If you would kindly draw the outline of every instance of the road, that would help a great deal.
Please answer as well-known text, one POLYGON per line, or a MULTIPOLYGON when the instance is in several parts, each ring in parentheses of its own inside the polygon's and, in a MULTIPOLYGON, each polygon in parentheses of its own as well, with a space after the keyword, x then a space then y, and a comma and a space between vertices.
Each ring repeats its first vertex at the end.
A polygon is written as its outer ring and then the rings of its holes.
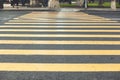
MULTIPOLYGON (((7 21, 14 18, 31 12, 33 11, 1 11, 0 14, 0 24, 2 24, 7 21)), ((116 20, 120 21, 120 15, 119 17, 120 12, 108 11, 110 12, 106 11, 87 11, 83 10, 83 11, 81 9, 81 11, 86 13, 91 15, 95 15, 103 17, 113 19, 111 20, 116 20)), ((65 11, 65 10, 64 9, 64 11, 65 11)))
POLYGON ((0 13, 0 17, 4 17, 1 21, 0 30, 0 80, 119 80, 120 78, 120 42, 120 26, 118 13, 112 12, 110 12, 114 14, 109 14, 109 18, 106 12, 101 12, 101 14, 97 12, 83 12, 85 11, 77 12, 50 12, 28 11, 24 11, 16 12, 12 11, 8 12, 4 11, 0 13), (115 16, 111 15, 115 14, 115 16), (5 14, 10 14, 8 15, 5 14))
POLYGON ((7 21, 21 15, 29 13, 29 11, 0 11, 0 24, 2 24, 7 21))

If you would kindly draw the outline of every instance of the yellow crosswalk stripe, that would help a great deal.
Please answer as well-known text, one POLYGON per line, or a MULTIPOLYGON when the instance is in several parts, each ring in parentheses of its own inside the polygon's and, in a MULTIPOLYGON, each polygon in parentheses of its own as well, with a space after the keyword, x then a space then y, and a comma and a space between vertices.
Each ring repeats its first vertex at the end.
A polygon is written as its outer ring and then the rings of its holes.
MULTIPOLYGON (((90 15, 88 19, 88 17, 84 17, 87 15, 83 16, 85 15, 81 16, 83 17, 77 18, 77 20, 75 20, 73 17, 74 20, 67 19, 63 21, 68 21, 66 20, 71 21, 75 21, 86 20, 98 20, 111 21, 111 19, 100 17, 96 17, 92 16, 92 18, 90 15)), ((17 20, 15 21, 22 20, 28 21, 35 20, 46 20, 44 21, 48 20, 52 20, 55 21, 55 19, 51 18, 46 18, 41 16, 41 18, 33 17, 28 17, 30 18, 26 17, 28 18, 21 17, 15 18, 12 20, 8 20, 10 21, 14 21, 17 20)))
POLYGON ((0 40, 0 44, 77 44, 75 45, 83 44, 87 44, 100 45, 120 45, 120 41, 41 41, 27 40, 0 40))
POLYGON ((32 22, 32 23, 35 22, 116 22, 118 21, 113 21, 101 20, 103 19, 99 20, 101 19, 96 19, 90 20, 80 19, 82 20, 77 21, 79 20, 74 21, 76 20, 61 20, 63 21, 59 20, 54 21, 56 20, 47 20, 49 21, 43 20, 10 20, 9 23, 25 23, 29 22, 27 23, 32 22))
POLYGON ((68 35, 64 34, 66 35, 62 34, 0 34, 0 37, 94 37, 98 38, 98 37, 111 38, 109 37, 114 38, 119 38, 120 36, 120 35, 91 35, 81 34, 83 35, 76 34, 78 35, 72 34, 68 35))
POLYGON ((0 28, 7 28, 5 27, 10 28, 24 28, 25 27, 29 29, 30 28, 57 28, 55 29, 60 28, 69 28, 67 29, 72 28, 120 28, 120 26, 22 26, 16 25, 18 26, 0 26, 0 28))
POLYGON ((26 32, 30 32, 28 31, 33 32, 38 32, 36 31, 41 32, 47 32, 45 31, 52 32, 120 32, 120 30, 71 30, 57 29, 55 30, 43 29, 38 30, 40 29, 31 29, 33 30, 25 29, 1 29, 0 31, 6 31, 19 32, 25 31, 26 32))
MULTIPOLYGON (((59 18, 68 18, 65 20, 71 20, 69 18, 76 20, 77 18, 77 20, 86 19, 91 20, 89 19, 93 20, 91 19, 97 19, 102 20, 100 19, 105 20, 110 20, 112 19, 101 17, 91 15, 93 16, 89 16, 89 17, 88 19, 88 15, 84 15, 84 14, 81 16, 67 16, 61 17, 57 16, 59 20, 59 18), (87 17, 86 18, 86 16, 87 16, 87 17)), ((49 16, 51 15, 45 16, 39 15, 39 17, 37 16, 38 17, 34 16, 28 15, 30 16, 23 15, 25 16, 21 16, 13 19, 14 20, 37 20, 35 19, 41 20, 39 19, 50 20, 48 19, 53 20, 55 20, 56 18, 56 16, 53 17, 49 16)), ((63 19, 63 20, 64 20, 65 19, 63 19)))
POLYGON ((0 63, 0 71, 53 71, 66 72, 64 71, 69 72, 96 72, 100 71, 98 72, 109 71, 120 71, 120 64, 111 64, 113 63, 110 64, 107 63, 105 64, 100 63, 102 64, 96 64, 98 63, 94 64, 90 63, 91 64, 86 63, 88 64, 84 63, 80 64, 73 63, 75 64, 69 64, 55 63, 38 63, 40 64, 34 63, 0 63))
POLYGON ((0 50, 0 55, 120 55, 120 50, 13 50, 5 49, 7 50, 1 49, 0 50))
MULTIPOLYGON (((60 26, 60 24, 67 25, 80 25, 85 24, 87 23, 67 23, 69 22, 63 23, 44 23, 46 22, 38 23, 37 22, 31 23, 27 22, 21 23, 16 23, 18 22, 12 23, 7 22, 4 24, 47 24, 45 25, 49 24, 53 24, 51 25, 55 24, 59 24, 60 26)), ((95 23, 88 22, 87 25, 88 24, 91 25, 89 24, 95 25, 99 25, 97 24, 103 25, 101 24, 106 25, 104 24, 109 25, 120 25, 120 23, 99 23, 95 22, 95 23)))

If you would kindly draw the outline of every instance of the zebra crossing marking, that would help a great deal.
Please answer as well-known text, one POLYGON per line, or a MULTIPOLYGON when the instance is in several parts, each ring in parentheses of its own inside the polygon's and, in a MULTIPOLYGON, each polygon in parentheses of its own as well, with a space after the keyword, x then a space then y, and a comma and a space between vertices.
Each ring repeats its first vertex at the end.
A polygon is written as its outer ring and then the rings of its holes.
POLYGON ((35 29, 31 30, 27 29, 0 29, 1 32, 4 31, 19 32, 24 32, 22 31, 29 32, 47 32, 45 31, 50 32, 120 32, 120 30, 71 30, 57 29, 53 30, 49 29, 35 29))
POLYGON ((82 20, 77 21, 79 20, 74 21, 76 20, 68 20, 70 21, 66 20, 46 20, 48 21, 44 20, 10 20, 9 23, 34 23, 41 22, 39 23, 43 22, 47 22, 45 23, 50 22, 77 22, 75 23, 82 22, 80 23, 85 22, 104 22, 102 23, 110 22, 118 22, 116 21, 109 21, 96 19, 92 20, 88 20, 80 19, 82 20))
POLYGON ((94 25, 120 25, 120 23, 90 23, 92 22, 84 23, 67 23, 69 22, 63 23, 44 23, 46 22, 38 23, 34 22, 36 23, 25 23, 27 22, 21 23, 16 23, 18 22, 12 23, 7 22, 4 24, 35 24, 33 25, 37 24, 41 24, 50 25, 48 24, 57 25, 81 25, 85 24, 94 25))
POLYGON ((34 12, 24 15, 20 16, 19 19, 39 19, 43 18, 42 19, 44 18, 47 19, 45 18, 49 19, 53 19, 57 17, 58 18, 72 18, 83 19, 92 19, 90 20, 94 19, 98 19, 109 20, 111 19, 106 18, 93 15, 90 15, 82 12, 76 13, 60 12, 53 12, 49 13, 37 12, 36 14, 34 12), (34 14, 35 14, 35 15, 34 16, 34 14), (82 16, 81 17, 81 15, 82 15, 82 16), (88 18, 88 17, 89 17, 90 18, 88 18))
POLYGON ((0 55, 120 55, 120 50, 13 50, 9 49, 3 50, 5 49, 0 49, 0 55))
POLYGON ((0 28, 24 28, 25 27, 29 29, 30 28, 57 28, 55 29, 60 28, 69 28, 67 29, 72 28, 104 28, 102 29, 107 28, 120 28, 120 25, 116 26, 30 26, 32 25, 28 26, 22 25, 23 26, 17 25, 11 25, 13 26, 9 25, 10 26, 6 25, 2 25, 1 27, 0 25, 0 28))
POLYGON ((54 23, 55 24, 64 24, 62 23, 66 24, 70 24, 73 22, 78 22, 78 23, 74 23, 76 24, 72 23, 72 24, 75 24, 74 25, 79 23, 83 24, 81 23, 88 23, 86 24, 95 23, 93 24, 98 23, 100 24, 107 23, 105 24, 110 23, 114 23, 118 24, 117 22, 119 21, 114 21, 110 19, 106 18, 93 15, 87 14, 82 12, 76 13, 60 12, 53 12, 49 13, 39 12, 34 13, 36 12, 32 12, 27 14, 26 14, 16 18, 12 20, 10 20, 4 24, 53 24, 53 23, 49 23, 51 22, 55 22, 54 23))
POLYGON ((75 44, 79 44, 77 45, 82 44, 86 44, 99 45, 120 45, 120 41, 40 41, 28 40, 24 41, 26 40, 0 40, 0 44, 72 44, 70 45, 75 44))
MULTIPOLYGON (((29 31, 34 32, 38 32, 36 31, 43 32, 92 32, 120 32, 120 30, 99 30, 100 28, 102 29, 106 28, 108 29, 110 28, 115 29, 113 28, 119 29, 120 27, 120 23, 116 22, 118 21, 113 21, 110 19, 105 18, 91 15, 83 13, 75 13, 75 14, 71 16, 72 13, 69 14, 67 13, 62 14, 62 13, 53 12, 49 14, 48 12, 43 12, 43 14, 39 14, 42 12, 32 12, 32 13, 24 15, 10 21, 6 22, 9 26, 1 26, 0 29, 1 32, 0 37, 7 37, 11 38, 12 37, 16 38, 19 37, 24 38, 29 37, 33 38, 38 37, 36 38, 45 37, 54 37, 59 38, 57 37, 63 38, 61 37, 68 38, 68 37, 75 38, 82 38, 80 37, 87 38, 114 38, 120 38, 120 35, 111 34, 109 35, 98 33, 100 34, 91 34, 93 35, 87 34, 27 34, 23 33, 15 34, 3 34, 2 31, 7 32, 11 31, 12 32, 18 32, 22 31, 29 32, 29 31), (98 30, 61 30, 63 28, 68 28, 66 29, 75 28, 95 28, 98 30), (16 24, 36 24, 35 25, 39 24, 39 26, 34 26, 30 25, 24 26, 19 26, 16 24), (29 28, 46 28, 44 29, 37 29, 29 30, 29 28), (85 26, 87 25, 105 25, 103 26, 85 26), (41 24, 50 25, 48 26, 41 26, 43 25, 41 24), (17 29, 10 29, 11 28, 19 28, 17 29), (48 28, 52 28, 49 31, 48 28), (50 26, 52 24, 55 26, 50 26), (23 28, 28 28, 26 29, 21 29, 23 28), (53 28, 57 30, 52 30, 53 28), (48 21, 49 22, 44 22, 44 21, 48 21), (71 25, 69 26, 65 26, 66 25, 71 25), (59 26, 59 25, 63 25, 63 26, 59 26), (109 26, 109 25, 113 25, 113 26, 109 26), (5 28, 9 28, 9 29, 5 29, 5 28), (57 28, 61 28, 61 29, 57 29, 57 28), (9 24, 13 24, 12 25, 9 25, 9 24), (119 26, 114 26, 116 25, 118 25, 119 26), (15 24, 18 26, 16 26, 14 24, 15 24), (83 17, 80 16, 82 15, 83 17)), ((40 56, 43 55, 47 56, 58 55, 65 55, 70 56, 68 55, 73 55, 84 56, 82 55, 90 56, 90 55, 95 57, 95 55, 107 56, 112 55, 110 56, 115 55, 119 56, 120 52, 119 47, 120 41, 96 41, 98 40, 90 41, 89 39, 86 41, 77 41, 73 40, 71 41, 53 40, 55 41, 47 40, 48 41, 42 40, 9 40, 5 39, 7 40, 0 40, 0 44, 4 47, 1 47, 0 52, 0 56, 5 55, 8 57, 16 55, 18 56, 22 55, 24 56, 29 55, 33 56, 34 55, 40 56), (112 46, 118 47, 117 50, 111 50, 112 46), (76 47, 75 48, 71 47, 74 45, 71 44, 75 44, 74 47, 76 47), (110 44, 111 48, 107 48, 110 44), (44 45, 43 48, 39 46, 44 45), (104 49, 104 46, 106 50, 102 50, 100 49, 104 49), (55 44, 54 45, 51 46, 51 44, 55 44), (58 48, 56 48, 56 43, 58 48), (81 46, 77 46, 78 45, 79 45, 82 44, 81 46), (84 47, 84 44, 88 44, 86 45, 84 47), (6 49, 6 46, 10 46, 8 47, 6 49), (76 46, 79 48, 75 49, 77 47, 76 46), (93 46, 96 45, 98 46, 93 46), (97 47, 96 49, 94 48, 97 47), (90 49, 92 50, 87 50, 90 49)), ((49 72, 105 72, 103 71, 112 72, 110 71, 116 72, 120 71, 120 64, 114 62, 115 60, 111 63, 86 63, 37 63, 24 63, 26 62, 19 63, 18 64, 16 60, 16 63, 8 62, 3 62, 5 63, 0 62, 0 71, 31 71, 40 72, 44 71, 49 72)), ((6 58, 5 60, 9 61, 6 58)))
POLYGON ((74 37, 72 38, 77 37, 85 37, 83 38, 90 37, 88 38, 93 37, 101 38, 99 37, 108 38, 120 38, 120 35, 99 35, 101 34, 97 35, 98 34, 94 35, 89 35, 83 34, 85 35, 81 34, 83 35, 77 34, 69 34, 71 35, 63 34, 0 34, 0 37, 74 37))
POLYGON ((40 64, 34 63, 0 63, 0 71, 44 71, 51 72, 49 71, 60 72, 102 72, 106 71, 110 72, 108 71, 115 71, 113 72, 118 71, 120 70, 120 64, 115 64, 111 63, 107 64, 109 63, 104 64, 100 63, 102 64, 95 63, 97 64, 87 63, 78 64, 74 63, 72 64, 66 63, 68 64, 56 63, 38 63, 40 64))

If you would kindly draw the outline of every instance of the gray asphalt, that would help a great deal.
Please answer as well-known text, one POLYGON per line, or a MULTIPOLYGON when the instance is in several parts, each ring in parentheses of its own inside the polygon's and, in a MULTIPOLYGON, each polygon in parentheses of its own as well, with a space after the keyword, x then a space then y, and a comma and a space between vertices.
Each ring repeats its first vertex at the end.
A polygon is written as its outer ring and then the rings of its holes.
POLYGON ((118 55, 114 56, 116 55, 103 55, 105 56, 101 55, 100 56, 96 55, 92 56, 93 55, 80 55, 82 56, 76 55, 68 55, 70 56, 66 55, 59 55, 55 54, 57 55, 46 55, 48 56, 44 55, 0 55, 0 62, 10 63, 8 62, 15 63, 120 63, 120 56, 118 55))
POLYGON ((76 45, 72 44, 74 45, 70 44, 71 45, 67 44, 69 45, 62 44, 64 45, 58 44, 50 44, 52 45, 46 44, 0 44, 0 49, 9 49, 14 50, 12 49, 21 50, 26 50, 24 49, 33 50, 120 50, 120 45, 90 45, 86 44, 84 45, 80 45, 74 44, 76 45))
POLYGON ((120 11, 95 11, 93 10, 94 11, 90 10, 85 11, 87 10, 82 10, 82 12, 84 12, 88 14, 99 16, 111 19, 117 21, 119 21, 120 23, 120 11))
POLYGON ((120 72, 11 72, 7 71, 9 72, 2 71, 1 73, 0 71, 0 79, 3 80, 119 80, 120 78, 120 72))
POLYGON ((0 11, 0 24, 2 24, 8 21, 9 20, 14 18, 18 16, 22 16, 21 15, 29 13, 29 11, 0 11))

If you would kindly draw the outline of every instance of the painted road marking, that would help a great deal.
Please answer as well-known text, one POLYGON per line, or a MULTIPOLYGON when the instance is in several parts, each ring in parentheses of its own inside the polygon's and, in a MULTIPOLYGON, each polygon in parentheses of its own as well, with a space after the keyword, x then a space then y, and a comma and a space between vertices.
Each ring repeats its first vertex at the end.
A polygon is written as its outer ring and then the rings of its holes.
POLYGON ((52 30, 46 29, 31 29, 33 30, 25 29, 0 29, 0 31, 5 31, 18 32, 26 31, 27 32, 44 32, 48 31, 49 32, 120 32, 120 30, 71 30, 57 29, 52 30))
POLYGON ((76 35, 72 34, 68 35, 64 34, 66 35, 56 34, 0 34, 0 37, 74 37, 72 38, 77 37, 90 37, 88 38, 93 37, 99 38, 97 37, 110 38, 120 38, 120 35, 91 35, 81 34, 83 35, 75 34, 76 35))
POLYGON ((77 19, 78 20, 85 19, 90 20, 91 19, 92 20, 96 19, 101 20, 108 20, 108 21, 112 19, 102 17, 94 16, 89 16, 89 19, 88 17, 87 15, 78 16, 74 15, 69 16, 65 17, 67 16, 61 17, 56 18, 56 16, 52 17, 50 15, 48 16, 41 16, 40 14, 38 18, 38 16, 36 17, 31 16, 33 17, 30 16, 27 16, 23 15, 25 16, 21 16, 17 18, 12 19, 15 20, 42 20, 40 19, 45 20, 55 20, 60 18, 64 18, 62 19, 66 18, 66 20, 69 20, 69 18, 76 20, 77 19), (87 17, 86 18, 86 16, 87 16, 87 17))
POLYGON ((47 22, 45 23, 50 22, 104 22, 102 23, 109 22, 118 22, 116 21, 109 21, 97 19, 91 20, 82 19, 80 20, 10 20, 9 23, 27 23, 28 21, 28 23, 41 22, 47 22))
MULTIPOLYGON (((48 18, 46 19, 52 19, 56 20, 58 17, 58 19, 60 18, 71 18, 78 19, 85 18, 83 19, 87 18, 86 19, 91 19, 91 20, 95 18, 106 20, 111 20, 107 18, 106 18, 93 15, 90 15, 82 12, 76 13, 72 12, 74 13, 70 12, 72 13, 64 12, 57 12, 47 13, 39 12, 35 13, 34 12, 18 17, 20 19, 39 19, 43 18, 41 19, 46 18, 44 19, 48 18), (35 14, 35 15, 34 16, 34 14, 35 14), (81 17, 81 15, 82 15, 82 16, 81 17), (39 17, 38 18, 38 16, 39 16, 39 17), (89 17, 90 18, 88 18, 88 17, 89 17)), ((71 19, 69 19, 69 20, 70 20, 71 19)))
POLYGON ((65 25, 80 25, 84 24, 95 25, 120 25, 120 23, 98 23, 94 22, 96 23, 90 23, 92 22, 88 23, 90 22, 86 23, 66 23, 68 22, 64 23, 44 23, 46 22, 38 23, 34 22, 36 23, 25 23, 27 22, 23 23, 19 23, 15 22, 17 23, 11 23, 7 22, 4 24, 41 24, 50 25, 48 24, 57 25, 62 25, 60 24, 65 25))
MULTIPOLYGON (((43 32, 47 31, 54 32, 59 32, 57 31, 66 32, 120 32, 120 30, 99 30, 100 27, 101 28, 117 28, 115 29, 120 28, 120 26, 70 26, 73 25, 120 25, 120 23, 113 23, 118 21, 112 21, 109 19, 101 17, 90 15, 83 13, 76 13, 72 16, 70 15, 74 13, 67 14, 69 13, 51 12, 53 13, 44 12, 42 13, 38 12, 34 12, 32 13, 18 17, 17 21, 15 20, 11 20, 4 24, 39 24, 40 26, 5 26, 1 26, 0 28, 29 28, 27 29, 2 29, 0 30, 1 32, 3 31, 20 32, 24 31, 28 32, 29 31, 34 32, 38 31, 43 32), (61 30, 56 28, 87 28, 97 28, 98 30, 61 30), (30 28, 53 28, 58 30, 40 30, 36 29, 32 30, 27 30, 30 28), (49 25, 56 25, 54 26, 41 26, 42 25, 42 24, 49 25), (57 25, 71 25, 69 26, 55 26, 57 25), (82 22, 80 23, 76 23, 76 20, 78 22, 82 22), (47 21, 48 19, 48 22, 44 22, 42 21, 47 21), (80 17, 81 15, 85 17, 80 17), (29 20, 24 20, 26 19, 31 19, 29 20), (75 22, 75 23, 71 23, 71 22, 75 22), (41 20, 41 23, 37 23, 40 22, 41 20), (52 23, 49 22, 54 22, 52 23), (59 22, 64 22, 62 23, 59 22)), ((102 49, 104 48, 103 46, 106 45, 105 48, 108 47, 110 45, 114 47, 115 46, 120 45, 120 41, 56 41, 52 41, 24 40, 0 40, 1 47, 0 51, 0 55, 9 55, 7 56, 14 55, 39 55, 85 55, 110 55, 120 55, 120 50, 111 50, 111 46, 109 51, 108 48, 106 50, 95 50, 93 46, 97 45, 99 49, 99 48, 102 49), (76 49, 73 47, 78 47, 79 50, 56 50, 57 49, 55 43, 59 49, 62 47, 65 49, 67 49, 69 45, 73 48, 76 49), (78 46, 76 46, 80 44, 84 44, 82 46, 85 44, 90 44, 90 46, 86 45, 82 48, 83 47, 78 46), (40 44, 47 44, 43 47, 39 47, 40 44), (84 49, 91 49, 92 46, 93 48, 93 50, 82 50, 84 49), (54 44, 52 49, 51 46, 52 45, 49 44, 54 44), (38 50, 30 50, 32 49, 38 49, 38 50), (64 46, 58 45, 60 44, 64 45, 64 46), (72 44, 76 44, 74 45, 72 47, 72 44), (11 47, 6 48, 8 46, 10 46, 11 47), (29 48, 29 45, 26 44, 30 44, 30 46, 29 48), (19 45, 19 47, 17 48, 16 47, 19 45), (67 46, 66 48, 63 47, 65 46, 67 46), (22 46, 19 44, 23 44, 22 46), (32 44, 36 44, 35 45, 31 45, 32 44), (48 50, 49 48, 51 49, 51 50, 48 50), (13 47, 12 48, 11 46, 15 46, 13 47), (32 46, 34 47, 31 48, 31 46, 32 46), (39 49, 43 49, 41 50, 40 51, 39 49), (20 49, 22 50, 18 50, 18 49, 20 49), (46 47, 49 46, 50 46, 50 47, 46 47)), ((44 71, 51 72, 49 71, 62 72, 97 72, 112 71, 117 72, 115 71, 120 71, 120 64, 118 63, 70 63, 24 63, 26 62, 20 63, 11 63, 13 62, 7 63, 2 63, 1 61, 0 66, 0 71, 44 71)), ((66 38, 71 37, 75 38, 75 37, 79 38, 81 37, 88 38, 92 37, 97 38, 120 38, 120 35, 106 35, 96 34, 92 35, 88 34, 89 35, 84 34, 80 35, 81 34, 65 34, 67 35, 61 34, 26 34, 22 33, 24 34, 0 34, 0 37, 34 37, 32 38, 37 37, 62 37, 66 38)))
POLYGON ((3 50, 5 49, 0 49, 0 55, 120 55, 120 50, 10 50, 12 49, 8 50, 10 49, 3 50))
POLYGON ((7 25, 3 26, 4 25, 0 26, 0 28, 7 28, 5 27, 10 28, 24 28, 25 27, 29 29, 30 28, 69 28, 67 29, 72 28, 120 28, 120 26, 30 26, 32 25, 28 26, 24 26, 26 25, 20 26, 19 25, 15 26, 14 25, 12 26, 8 25, 10 26, 7 25))
POLYGON ((72 44, 70 45, 75 44, 79 44, 77 45, 82 44, 86 44, 99 45, 120 45, 120 41, 41 41, 27 40, 0 40, 0 44, 72 44))
POLYGON ((34 63, 0 63, 0 71, 47 71, 51 72, 49 71, 60 72, 98 72, 111 71, 115 71, 113 72, 118 71, 120 71, 120 64, 114 64, 110 63, 108 64, 109 63, 104 64, 100 63, 102 64, 99 64, 95 63, 97 64, 87 63, 78 64, 74 63, 72 64, 66 63, 68 64, 56 63, 38 63, 40 64, 34 63))

